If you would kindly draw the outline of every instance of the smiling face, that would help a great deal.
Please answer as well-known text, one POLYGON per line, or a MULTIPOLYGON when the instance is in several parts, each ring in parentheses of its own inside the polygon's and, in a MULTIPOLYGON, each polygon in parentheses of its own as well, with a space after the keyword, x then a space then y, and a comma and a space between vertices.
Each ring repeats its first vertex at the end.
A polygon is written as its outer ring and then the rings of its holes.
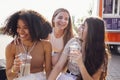
POLYGON ((17 25, 17 32, 19 36, 22 41, 31 40, 30 33, 29 35, 29 30, 27 24, 25 24, 25 22, 23 20, 19 19, 17 25))
POLYGON ((81 40, 82 39, 84 41, 85 41, 87 36, 87 32, 88 26, 86 21, 85 23, 80 26, 78 30, 78 34, 81 40))
POLYGON ((65 29, 68 25, 69 20, 69 16, 67 12, 60 12, 54 17, 53 21, 55 29, 56 28, 61 29, 65 29))

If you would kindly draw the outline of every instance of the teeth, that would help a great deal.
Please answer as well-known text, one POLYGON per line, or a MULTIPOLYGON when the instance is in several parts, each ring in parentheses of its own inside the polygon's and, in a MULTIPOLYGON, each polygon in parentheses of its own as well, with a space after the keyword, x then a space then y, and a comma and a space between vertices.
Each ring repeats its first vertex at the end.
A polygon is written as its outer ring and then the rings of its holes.
POLYGON ((65 24, 60 24, 60 26, 65 26, 65 24))
POLYGON ((20 35, 20 37, 25 37, 25 35, 20 35))

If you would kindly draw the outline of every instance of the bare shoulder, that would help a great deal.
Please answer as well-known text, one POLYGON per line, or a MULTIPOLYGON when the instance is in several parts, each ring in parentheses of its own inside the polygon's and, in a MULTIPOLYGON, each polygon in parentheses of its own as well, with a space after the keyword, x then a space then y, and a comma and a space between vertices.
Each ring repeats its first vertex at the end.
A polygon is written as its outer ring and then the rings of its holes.
POLYGON ((13 41, 12 41, 7 45, 6 50, 11 51, 15 51, 16 47, 15 49, 15 45, 13 41))
POLYGON ((6 52, 5 52, 7 60, 9 58, 11 58, 9 57, 15 55, 16 51, 16 47, 14 46, 16 46, 13 41, 9 43, 6 48, 6 52))
POLYGON ((49 40, 41 40, 42 44, 45 46, 51 46, 51 44, 49 40))
POLYGON ((41 40, 41 42, 43 46, 46 53, 47 54, 48 52, 48 54, 52 52, 52 47, 50 42, 48 41, 50 40, 41 40))

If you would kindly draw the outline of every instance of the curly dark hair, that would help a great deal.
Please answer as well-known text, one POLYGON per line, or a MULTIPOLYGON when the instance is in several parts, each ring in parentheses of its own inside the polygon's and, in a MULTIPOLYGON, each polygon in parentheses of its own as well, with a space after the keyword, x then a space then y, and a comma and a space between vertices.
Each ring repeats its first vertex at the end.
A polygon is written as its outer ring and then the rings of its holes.
POLYGON ((3 31, 3 34, 7 34, 13 37, 18 36, 17 29, 17 25, 18 19, 20 19, 24 21, 28 26, 28 27, 32 41, 43 39, 45 39, 49 36, 47 35, 52 32, 52 28, 49 22, 39 13, 35 11, 31 10, 21 10, 17 12, 10 16, 6 21, 5 28, 4 26, 1 30, 3 31))

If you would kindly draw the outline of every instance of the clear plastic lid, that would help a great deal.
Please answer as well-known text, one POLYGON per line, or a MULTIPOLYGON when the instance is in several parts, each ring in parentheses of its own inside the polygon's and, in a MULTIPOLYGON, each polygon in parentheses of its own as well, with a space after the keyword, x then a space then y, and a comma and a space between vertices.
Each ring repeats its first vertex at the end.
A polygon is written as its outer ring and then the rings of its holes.
POLYGON ((18 55, 21 60, 32 59, 32 56, 29 54, 25 53, 21 53, 18 55))

